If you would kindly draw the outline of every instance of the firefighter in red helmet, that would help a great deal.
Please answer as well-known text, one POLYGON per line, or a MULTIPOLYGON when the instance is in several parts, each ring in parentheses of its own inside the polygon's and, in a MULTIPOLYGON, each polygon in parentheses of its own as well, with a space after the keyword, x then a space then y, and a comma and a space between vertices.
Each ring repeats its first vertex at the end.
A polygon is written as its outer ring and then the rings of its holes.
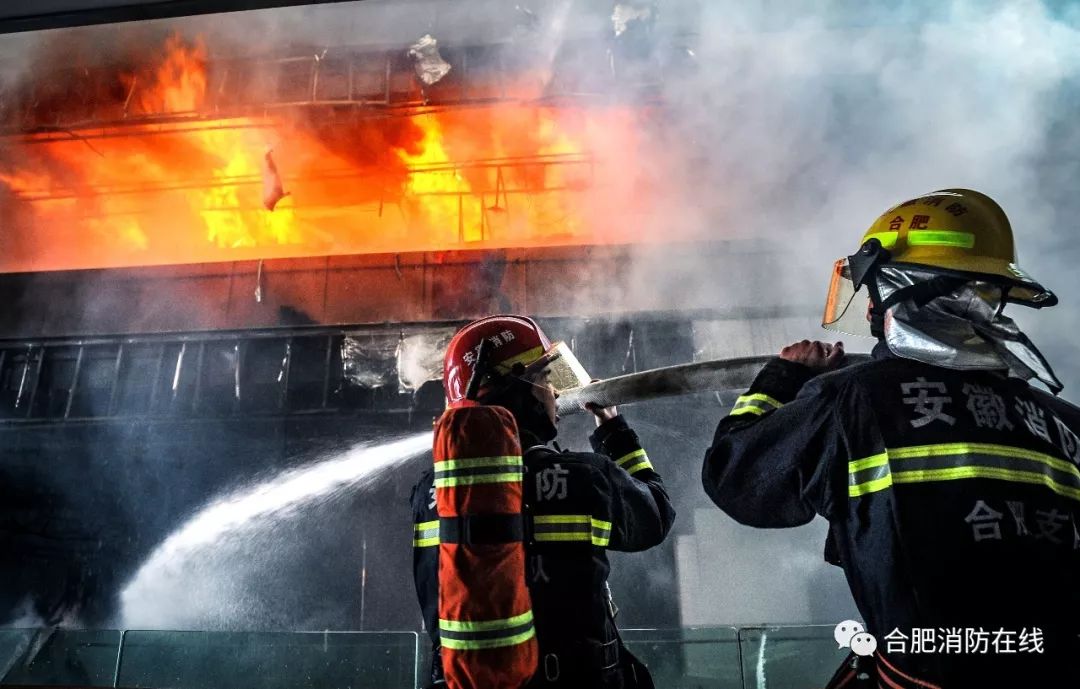
POLYGON ((584 370, 564 344, 551 342, 534 320, 512 314, 483 318, 462 328, 449 343, 444 362, 444 383, 449 409, 436 425, 435 470, 425 473, 413 491, 415 584, 434 651, 431 683, 447 682, 453 689, 478 685, 469 663, 531 664, 520 682, 501 682, 500 686, 555 687, 652 687, 647 669, 622 646, 614 619, 616 611, 607 583, 609 568, 606 550, 641 551, 662 543, 672 525, 675 513, 661 480, 632 429, 614 408, 590 408, 598 426, 590 438, 594 453, 559 451, 548 446, 557 434, 556 398, 559 390, 589 382, 584 370), (521 571, 510 575, 525 590, 532 609, 507 608, 501 619, 476 622, 469 609, 473 603, 488 605, 501 591, 461 589, 459 581, 489 574, 503 587, 496 577, 514 569, 515 557, 488 566, 482 560, 487 549, 519 538, 523 554, 521 571), (483 518, 448 517, 443 507, 448 493, 465 488, 467 500, 486 487, 520 492, 520 528, 514 514, 483 518), (521 449, 476 449, 483 436, 499 437, 504 421, 515 431, 514 446, 521 449), (448 418, 460 419, 474 408, 487 413, 498 429, 472 423, 443 423, 448 418), (454 454, 454 448, 472 444, 471 448, 442 463, 440 454, 454 454), (450 600, 449 588, 465 592, 461 599, 450 600), (462 550, 470 541, 480 549, 462 550), (503 655, 490 655, 496 646, 503 655))

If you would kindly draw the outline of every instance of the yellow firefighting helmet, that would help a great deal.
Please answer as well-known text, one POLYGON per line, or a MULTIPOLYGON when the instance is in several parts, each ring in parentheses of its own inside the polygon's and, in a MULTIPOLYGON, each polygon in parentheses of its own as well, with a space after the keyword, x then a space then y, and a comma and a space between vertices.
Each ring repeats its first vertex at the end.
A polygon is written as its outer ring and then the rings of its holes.
POLYGON ((901 203, 882 213, 863 235, 860 252, 835 263, 822 325, 827 328, 855 334, 869 334, 864 304, 854 305, 852 300, 870 271, 858 265, 861 257, 871 256, 877 248, 873 240, 880 244, 877 260, 899 268, 906 267, 998 285, 1007 290, 1007 300, 1037 308, 1057 304, 1056 296, 1016 266, 1016 256, 1011 226, 1005 213, 993 199, 979 192, 966 189, 949 189, 936 191, 901 203))

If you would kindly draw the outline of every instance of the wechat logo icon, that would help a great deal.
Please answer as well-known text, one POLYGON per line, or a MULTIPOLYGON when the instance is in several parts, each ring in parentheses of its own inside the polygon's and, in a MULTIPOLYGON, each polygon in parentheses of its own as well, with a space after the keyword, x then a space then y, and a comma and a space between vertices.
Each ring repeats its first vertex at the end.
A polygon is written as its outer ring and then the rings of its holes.
POLYGON ((866 632, 862 623, 852 620, 845 620, 837 625, 834 630, 834 638, 839 648, 850 647, 853 653, 859 656, 868 657, 873 655, 877 649, 877 642, 874 636, 866 632))

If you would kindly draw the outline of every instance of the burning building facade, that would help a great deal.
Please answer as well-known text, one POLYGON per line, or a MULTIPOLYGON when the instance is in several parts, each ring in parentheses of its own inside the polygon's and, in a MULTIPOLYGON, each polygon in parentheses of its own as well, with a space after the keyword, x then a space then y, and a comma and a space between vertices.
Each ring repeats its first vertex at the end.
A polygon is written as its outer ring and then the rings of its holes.
MULTIPOLYGON (((812 331, 816 295, 798 295, 780 307, 759 301, 756 284, 777 250, 728 219, 709 179, 685 173, 701 161, 670 153, 670 110, 660 81, 703 68, 694 60, 692 22, 667 27, 646 8, 570 14, 566 2, 496 8, 479 30, 460 9, 421 23, 431 2, 398 16, 388 3, 364 3, 275 17, 272 35, 243 40, 268 29, 259 13, 112 27, 102 49, 103 28, 45 34, 10 72, 0 99, 0 212, 5 247, 0 260, 0 434, 4 435, 1 519, 10 544, 2 617, 102 625, 291 629, 415 629, 420 619, 409 585, 408 492, 425 459, 402 465, 356 495, 340 496, 280 530, 281 537, 230 579, 245 593, 160 610, 124 611, 120 591, 156 545, 208 500, 266 474, 296 468, 364 442, 427 429, 444 404, 437 379, 442 348, 460 322, 497 311, 534 314, 599 377, 696 360, 767 353, 812 331), (708 229, 687 220, 694 217, 717 213, 708 229), (355 36, 333 24, 347 16, 355 36)), ((678 536, 633 564, 616 562, 614 587, 626 626, 664 627, 737 621, 809 621, 831 617, 844 582, 819 562, 794 566, 820 579, 818 599, 801 590, 747 603, 734 590, 711 607, 701 605, 720 542, 754 551, 703 501, 697 472, 707 432, 730 399, 704 397, 628 408, 680 506, 678 536)), ((585 437, 581 420, 567 419, 563 435, 585 437)))
POLYGON ((0 118, 7 136, 1 176, 13 205, 5 223, 10 240, 2 268, 7 272, 198 263, 240 259, 361 254, 485 247, 622 244, 649 239, 640 216, 653 208, 638 151, 652 115, 646 85, 582 77, 575 66, 585 59, 602 70, 609 46, 591 37, 564 48, 565 69, 527 48, 542 37, 481 45, 431 45, 422 56, 418 46, 345 47, 308 44, 263 55, 236 54, 233 41, 150 29, 120 30, 119 45, 100 52, 91 38, 81 44, 57 37, 38 49, 33 76, 7 88, 0 118), (431 74, 428 60, 445 69, 431 74))

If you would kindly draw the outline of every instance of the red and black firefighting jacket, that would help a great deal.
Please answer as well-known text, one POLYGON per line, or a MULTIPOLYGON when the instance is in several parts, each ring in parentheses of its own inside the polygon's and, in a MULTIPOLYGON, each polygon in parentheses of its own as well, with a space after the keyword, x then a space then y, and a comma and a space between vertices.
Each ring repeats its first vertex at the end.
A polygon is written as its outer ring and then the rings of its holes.
MULTIPOLYGON (((660 478, 634 432, 620 415, 602 424, 589 438, 596 453, 557 452, 545 446, 526 448, 524 455, 524 478, 526 573, 540 655, 536 684, 548 680, 555 686, 603 686, 625 661, 610 605, 607 583, 610 568, 606 551, 642 551, 661 543, 672 527, 675 512, 660 478)), ((439 647, 438 592, 438 557, 439 525, 433 493, 433 473, 427 470, 412 491, 414 527, 414 577, 425 624, 437 653, 439 647)), ((440 673, 436 660, 433 676, 440 673)))
POLYGON ((1080 686, 1080 469, 1080 409, 1014 378, 987 371, 955 371, 894 357, 880 344, 871 361, 815 377, 806 366, 778 359, 770 361, 720 424, 703 463, 703 484, 712 500, 738 522, 755 527, 795 527, 822 515, 831 524, 825 558, 843 567, 856 604, 878 643, 877 666, 882 687, 913 686, 911 676, 949 687, 1032 686, 1080 686))

